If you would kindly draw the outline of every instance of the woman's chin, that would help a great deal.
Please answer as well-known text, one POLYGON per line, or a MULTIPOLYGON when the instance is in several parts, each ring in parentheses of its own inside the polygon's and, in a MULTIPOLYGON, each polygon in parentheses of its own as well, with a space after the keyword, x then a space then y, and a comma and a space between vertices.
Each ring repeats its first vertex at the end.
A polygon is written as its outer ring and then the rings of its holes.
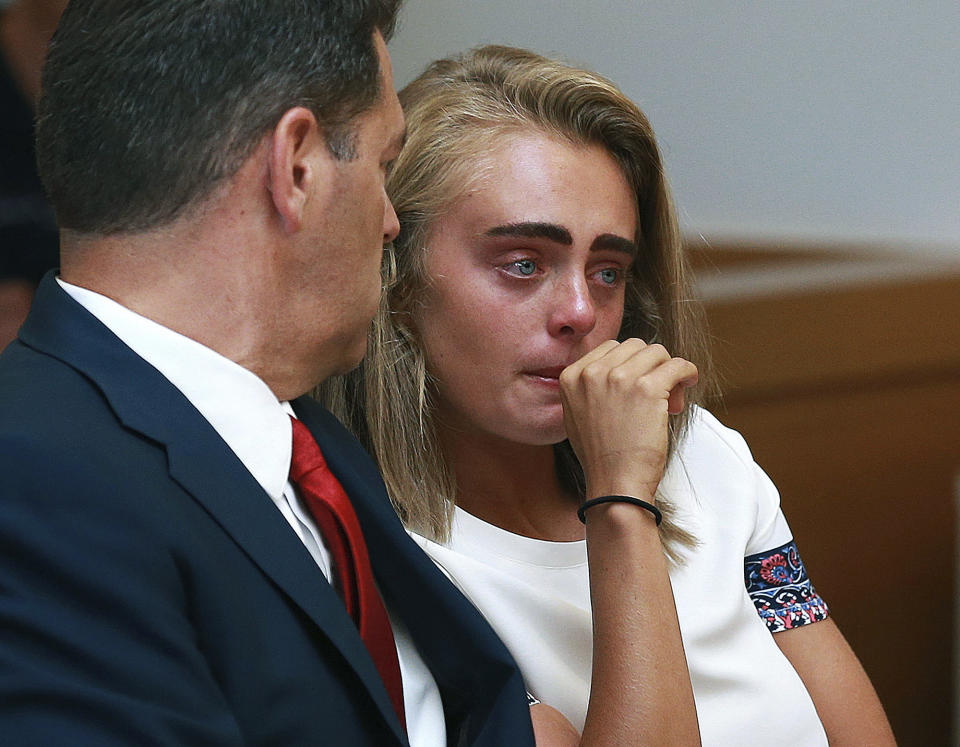
POLYGON ((561 417, 558 422, 548 421, 538 424, 532 424, 528 432, 528 442, 532 445, 540 445, 544 446, 557 444, 563 441, 567 438, 565 429, 561 417))

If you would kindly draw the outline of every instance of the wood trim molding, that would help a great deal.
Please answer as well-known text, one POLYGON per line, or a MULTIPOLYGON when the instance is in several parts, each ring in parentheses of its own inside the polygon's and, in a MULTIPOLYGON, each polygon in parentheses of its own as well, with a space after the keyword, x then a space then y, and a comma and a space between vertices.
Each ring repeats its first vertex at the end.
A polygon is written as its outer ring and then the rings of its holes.
POLYGON ((695 280, 697 295, 707 303, 755 297, 797 295, 867 284, 893 283, 960 273, 960 246, 955 254, 946 253, 937 255, 898 250, 893 247, 846 244, 826 245, 733 243, 706 245, 702 240, 688 242, 688 253, 695 280))
POLYGON ((810 391, 900 379, 960 376, 960 272, 954 275, 916 279, 895 283, 859 285, 819 292, 705 303, 714 343, 714 353, 727 399, 762 399, 785 389, 810 391))

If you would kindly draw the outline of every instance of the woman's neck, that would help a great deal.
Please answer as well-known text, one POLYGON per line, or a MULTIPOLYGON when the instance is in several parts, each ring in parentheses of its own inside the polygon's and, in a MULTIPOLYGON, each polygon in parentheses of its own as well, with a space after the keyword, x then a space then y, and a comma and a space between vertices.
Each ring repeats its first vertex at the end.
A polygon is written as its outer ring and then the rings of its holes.
POLYGON ((552 541, 570 541, 584 539, 584 529, 576 515, 577 499, 564 489, 556 473, 553 446, 533 446, 514 443, 497 438, 454 431, 440 426, 440 435, 442 444, 456 476, 458 506, 478 518, 515 534, 552 541))

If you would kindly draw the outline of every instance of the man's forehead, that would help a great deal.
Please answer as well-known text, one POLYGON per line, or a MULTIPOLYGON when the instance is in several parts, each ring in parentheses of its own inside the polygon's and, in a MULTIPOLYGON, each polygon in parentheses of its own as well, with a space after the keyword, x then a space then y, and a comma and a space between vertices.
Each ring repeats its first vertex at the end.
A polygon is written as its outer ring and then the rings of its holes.
POLYGON ((380 107, 386 111, 389 131, 389 142, 391 146, 401 146, 405 140, 405 130, 403 112, 395 89, 392 70, 392 62, 385 42, 380 32, 376 30, 374 40, 379 60, 381 84, 380 107))
POLYGON ((387 46, 380 31, 376 30, 373 38, 379 61, 381 75, 389 80, 391 87, 393 82, 393 72, 392 63, 387 46))
POLYGON ((385 85, 383 90, 382 103, 386 111, 387 128, 390 146, 398 152, 403 146, 406 140, 406 134, 405 117, 399 100, 391 82, 389 86, 385 85))

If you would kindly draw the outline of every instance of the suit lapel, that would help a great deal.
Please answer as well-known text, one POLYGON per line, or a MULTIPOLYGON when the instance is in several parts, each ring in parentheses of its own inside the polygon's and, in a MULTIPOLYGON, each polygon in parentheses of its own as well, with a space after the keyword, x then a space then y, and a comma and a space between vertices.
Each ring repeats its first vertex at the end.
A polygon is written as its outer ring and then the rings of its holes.
POLYGON ((31 314, 20 333, 22 343, 61 360, 92 380, 100 389, 122 424, 165 447, 171 478, 197 500, 255 564, 314 621, 353 668, 401 742, 406 739, 375 666, 342 603, 271 500, 210 424, 170 382, 120 341, 108 328, 64 292, 49 273, 37 291, 31 314))
MULTIPOLYGON (((420 653, 441 689, 447 720, 448 737, 452 739, 458 734, 472 744, 487 721, 486 716, 498 709, 514 710, 518 730, 528 721, 527 708, 516 667, 507 649, 472 605, 451 583, 407 534, 389 502, 385 488, 371 458, 331 415, 314 401, 302 398, 293 403, 298 415, 311 429, 329 466, 351 498, 364 532, 375 576, 387 606, 404 621, 420 653)), ((517 735, 517 744, 524 740, 517 735)))

